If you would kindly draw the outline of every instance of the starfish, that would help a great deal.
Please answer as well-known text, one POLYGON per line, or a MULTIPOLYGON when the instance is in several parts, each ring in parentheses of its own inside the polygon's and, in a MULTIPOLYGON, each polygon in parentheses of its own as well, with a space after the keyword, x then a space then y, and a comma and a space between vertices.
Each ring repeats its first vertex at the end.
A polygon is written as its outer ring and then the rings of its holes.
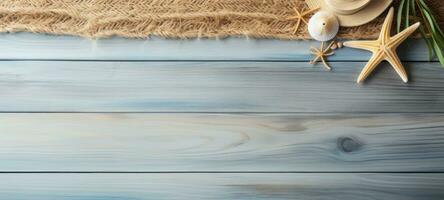
POLYGON ((321 43, 321 45, 320 49, 319 49, 312 47, 310 49, 312 54, 316 56, 315 57, 314 59, 310 61, 310 64, 316 64, 319 60, 320 59, 324 65, 324 67, 328 69, 329 70, 331 70, 331 68, 326 62, 324 57, 333 55, 334 53, 331 48, 335 41, 332 41, 324 50, 324 42, 321 43))
POLYGON ((405 83, 408 82, 408 77, 406 72, 399 58, 396 53, 396 48, 416 30, 421 24, 418 22, 405 29, 401 32, 391 37, 390 34, 393 19, 394 11, 393 6, 389 11, 387 16, 382 26, 382 29, 378 39, 371 41, 367 40, 359 41, 349 41, 344 43, 344 46, 361 49, 367 50, 372 52, 373 54, 369 61, 363 69, 358 78, 357 81, 359 83, 365 80, 374 69, 384 60, 388 61, 392 66, 405 83))
POLYGON ((308 24, 308 22, 304 17, 312 13, 313 13, 319 9, 319 7, 317 8, 312 9, 305 11, 303 10, 306 8, 304 8, 300 11, 296 8, 294 8, 294 10, 296 14, 295 16, 287 18, 287 20, 292 20, 297 19, 296 25, 293 34, 297 33, 298 30, 301 22, 308 24))

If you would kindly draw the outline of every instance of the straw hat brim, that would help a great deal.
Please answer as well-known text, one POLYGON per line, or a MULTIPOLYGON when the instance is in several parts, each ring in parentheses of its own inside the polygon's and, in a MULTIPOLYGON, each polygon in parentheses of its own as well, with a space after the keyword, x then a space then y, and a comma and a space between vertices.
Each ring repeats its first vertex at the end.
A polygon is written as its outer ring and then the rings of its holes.
POLYGON ((337 17, 341 26, 346 27, 350 27, 362 25, 367 23, 371 21, 377 17, 391 4, 393 0, 373 0, 369 3, 363 8, 357 12, 349 15, 346 15, 334 12, 330 9, 329 9, 328 5, 324 2, 326 0, 305 0, 310 9, 319 7, 323 10, 326 10, 334 13, 337 17))

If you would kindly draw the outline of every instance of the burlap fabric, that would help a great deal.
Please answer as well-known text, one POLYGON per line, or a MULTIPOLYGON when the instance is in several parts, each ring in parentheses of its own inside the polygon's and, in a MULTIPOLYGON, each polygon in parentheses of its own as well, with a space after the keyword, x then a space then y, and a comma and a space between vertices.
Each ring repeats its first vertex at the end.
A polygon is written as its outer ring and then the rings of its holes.
MULTIPOLYGON (((307 8, 303 0, 0 0, 0 32, 16 32, 21 31, 45 33, 75 35, 92 38, 98 38, 116 35, 126 37, 144 38, 151 36, 158 36, 170 38, 220 38, 230 36, 241 36, 261 38, 300 39, 307 39, 306 26, 302 23, 298 32, 294 33, 296 21, 286 19, 295 15, 294 8, 307 8)), ((342 28, 338 37, 343 38, 373 38, 377 36, 383 16, 370 23, 362 26, 351 28, 342 28)), ((437 15, 438 20, 442 23, 444 12, 444 0, 429 0, 431 6, 437 15)))

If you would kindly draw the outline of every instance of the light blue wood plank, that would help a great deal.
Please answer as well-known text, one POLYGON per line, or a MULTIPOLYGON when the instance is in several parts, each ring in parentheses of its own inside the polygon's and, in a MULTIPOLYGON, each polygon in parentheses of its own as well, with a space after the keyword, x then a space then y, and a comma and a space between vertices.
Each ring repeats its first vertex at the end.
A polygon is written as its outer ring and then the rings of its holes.
POLYGON ((404 63, 410 74, 411 82, 405 85, 391 67, 386 63, 363 85, 356 85, 355 80, 365 63, 358 62, 332 63, 334 72, 325 71, 322 66, 313 66, 305 62, 294 63, 290 62, 84 62, 10 61, 0 62, 0 111, 7 112, 346 112, 444 112, 444 70, 436 63, 404 63))
MULTIPOLYGON (((70 60, 189 60, 262 60, 277 61, 281 60, 292 61, 310 61, 309 46, 319 46, 319 43, 311 41, 262 40, 239 38, 232 38, 221 40, 169 40, 154 38, 147 40, 134 40, 120 38, 96 40, 92 40, 69 36, 55 36, 38 34, 22 33, 14 34, 0 34, 0 60, 11 59, 47 59, 70 60)), ((412 41, 400 47, 400 54, 402 59, 406 61, 428 61, 428 51, 423 41, 412 41)), ((339 50, 336 55, 331 57, 331 60, 340 61, 367 61, 370 56, 370 52, 347 48, 339 50)))
POLYGON ((41 114, 36 113, 8 114, 0 114, 0 172, 46 171, 99 171, 190 172, 231 172, 235 171, 254 172, 284 172, 388 172, 399 171, 444 172, 444 114, 385 114, 363 115, 356 114, 306 115, 186 114, 41 114))
POLYGON ((383 199, 398 200, 442 200, 444 196, 444 174, 292 174, 285 173, 281 174, 0 174, 0 198, 11 200, 48 200, 53 199, 64 200, 160 200, 219 199, 223 200, 230 199, 264 199, 321 200, 342 199, 365 200, 379 200, 383 199))

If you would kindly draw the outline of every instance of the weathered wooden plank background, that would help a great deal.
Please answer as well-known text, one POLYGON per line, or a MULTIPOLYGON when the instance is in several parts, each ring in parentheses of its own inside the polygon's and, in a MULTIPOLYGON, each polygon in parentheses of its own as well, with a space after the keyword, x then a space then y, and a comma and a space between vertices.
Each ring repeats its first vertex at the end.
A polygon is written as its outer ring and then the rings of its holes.
POLYGON ((66 36, 52 36, 20 33, 0 35, 0 148, 0 199, 22 200, 27 199, 95 200, 114 199, 130 200, 149 199, 350 199, 438 200, 444 199, 444 71, 436 61, 430 62, 423 42, 409 41, 401 47, 400 54, 409 73, 411 82, 404 84, 387 64, 383 64, 365 84, 357 85, 354 81, 370 55, 365 51, 342 49, 330 59, 334 69, 331 73, 324 70, 321 65, 313 66, 307 63, 309 46, 319 44, 308 41, 287 41, 232 38, 224 40, 129 40, 117 38, 96 41, 66 36))
POLYGON ((435 63, 414 62, 404 63, 410 74, 411 83, 405 85, 387 63, 365 84, 360 86, 356 84, 356 78, 365 62, 333 62, 334 72, 325 71, 320 65, 314 67, 306 62, 119 62, 37 61, 0 61, 0 88, 2 92, 0 100, 0 111, 11 112, 184 112, 444 112, 444 70, 435 63))
POLYGON ((0 198, 11 200, 46 200, 50 199, 65 200, 158 200, 185 199, 272 199, 321 200, 342 199, 365 200, 379 200, 383 199, 398 200, 416 200, 420 199, 435 200, 442 200, 444 192, 441 187, 444 183, 444 174, 331 174, 327 173, 319 174, 281 173, 277 174, 263 173, 234 173, 227 173, 217 174, 213 173, 163 174, 99 174, 0 174, 0 198))
MULTIPOLYGON (((2 34, 0 38, 0 60, 18 59, 19 60, 33 60, 37 59, 52 60, 160 60, 173 61, 219 60, 224 61, 228 60, 249 61, 306 61, 311 59, 309 52, 310 46, 320 46, 318 42, 308 41, 263 40, 240 38, 229 38, 221 40, 165 40, 157 38, 153 38, 144 40, 130 40, 118 38, 95 40, 90 40, 77 37, 62 36, 39 35, 27 33, 20 33, 16 34, 2 34)), ((399 47, 401 58, 405 61, 428 61, 429 59, 427 48, 423 41, 411 41, 399 47)), ((370 58, 371 53, 364 51, 344 48, 337 52, 335 56, 329 59, 336 61, 366 61, 370 58)))
POLYGON ((444 114, 321 114, 317 115, 295 114, 291 115, 223 114, 62 114, 32 114, 22 113, 20 114, 0 114, 0 131, 3 135, 0 150, 0 171, 105 171, 180 172, 195 171, 217 172, 235 171, 260 172, 265 171, 272 172, 288 171, 305 172, 399 172, 403 171, 428 172, 444 172, 444 114))

